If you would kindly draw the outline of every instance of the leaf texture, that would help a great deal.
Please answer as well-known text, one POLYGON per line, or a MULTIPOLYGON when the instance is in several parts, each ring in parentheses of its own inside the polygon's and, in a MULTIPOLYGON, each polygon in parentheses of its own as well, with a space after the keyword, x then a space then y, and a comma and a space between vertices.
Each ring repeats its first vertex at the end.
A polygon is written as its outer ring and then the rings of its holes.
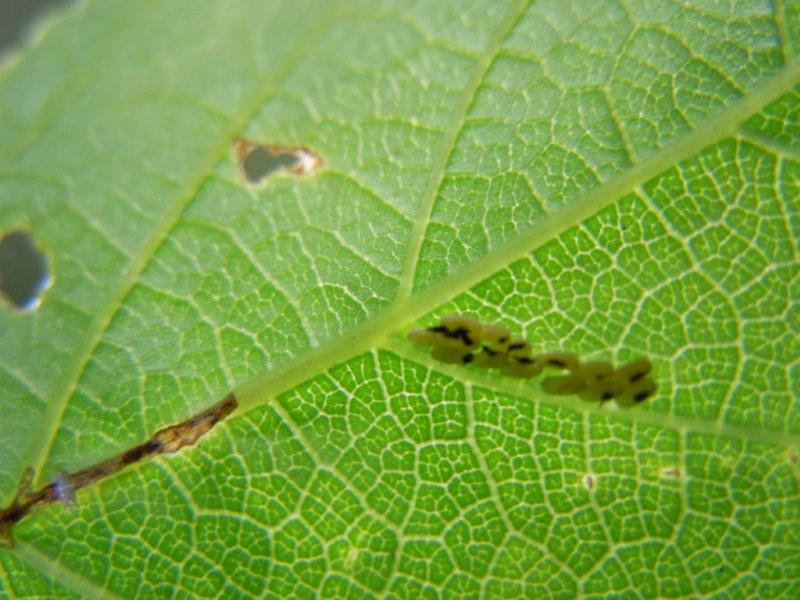
POLYGON ((41 484, 119 453, 235 391, 241 408, 193 447, 134 466, 78 493, 76 508, 50 506, 17 523, 14 548, 0 550, 0 593, 10 597, 488 597, 799 597, 800 593, 800 141, 800 5, 795 0, 675 3, 634 0, 256 2, 210 3, 108 0, 87 2, 67 11, 37 44, 0 71, 0 233, 25 228, 49 256, 54 282, 36 311, 25 314, 0 305, 0 502, 9 504, 27 466, 41 484), (544 396, 535 381, 515 382, 479 370, 438 364, 404 338, 409 327, 455 310, 505 325, 544 350, 563 348, 606 361, 647 355, 654 363, 660 393, 647 405, 625 412, 544 396), (275 174, 256 186, 244 179, 235 149, 236 140, 309 149, 322 158, 321 168, 302 176, 275 174))

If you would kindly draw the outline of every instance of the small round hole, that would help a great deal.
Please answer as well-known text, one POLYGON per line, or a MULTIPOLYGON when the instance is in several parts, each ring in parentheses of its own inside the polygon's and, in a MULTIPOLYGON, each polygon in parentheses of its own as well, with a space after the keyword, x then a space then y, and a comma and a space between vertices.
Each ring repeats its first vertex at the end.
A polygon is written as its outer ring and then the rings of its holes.
POLYGON ((15 307, 24 310, 32 310, 38 307, 43 292, 49 287, 51 280, 46 257, 28 233, 18 230, 6 234, 0 241, 0 294, 15 307))

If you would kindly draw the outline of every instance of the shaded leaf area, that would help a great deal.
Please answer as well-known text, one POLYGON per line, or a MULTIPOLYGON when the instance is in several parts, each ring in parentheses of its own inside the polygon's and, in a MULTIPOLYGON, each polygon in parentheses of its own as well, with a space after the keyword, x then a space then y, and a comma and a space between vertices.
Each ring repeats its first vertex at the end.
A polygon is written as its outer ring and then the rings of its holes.
POLYGON ((134 447, 165 426, 183 421, 235 388, 243 409, 190 449, 131 468, 79 494, 75 512, 57 505, 18 523, 14 550, 0 552, 0 589, 11 595, 211 596, 390 597, 628 595, 794 597, 800 595, 800 498, 798 464, 800 358, 799 65, 793 57, 800 13, 796 2, 677 5, 634 1, 501 3, 241 2, 195 11, 182 2, 90 2, 69 14, 0 81, 0 230, 27 225, 53 259, 54 285, 37 311, 25 318, 0 308, 0 500, 7 505, 26 466, 33 465, 42 484, 134 447), (535 386, 439 365, 401 340, 408 327, 454 310, 505 325, 541 350, 565 349, 612 362, 645 355, 654 362, 660 392, 648 405, 623 414, 543 396, 535 386), (307 176, 269 176, 256 187, 243 178, 234 144, 237 140, 312 151, 324 166, 307 176), (55 56, 73 56, 75 65, 47 80, 55 56))
MULTIPOLYGON (((50 303, 37 312, 37 321, 21 321, 3 313, 3 380, 16 421, 3 419, 1 436, 7 456, 0 471, 3 495, 11 496, 24 463, 32 460, 48 478, 62 468, 71 470, 138 443, 160 427, 179 421, 226 394, 232 385, 288 361, 324 341, 338 337, 387 305, 395 295, 411 219, 411 206, 400 210, 389 193, 380 198, 349 169, 339 172, 336 167, 355 158, 360 150, 323 122, 315 125, 294 97, 315 97, 320 110, 333 102, 327 88, 305 89, 361 51, 343 42, 361 31, 384 62, 368 68, 369 77, 351 71, 353 92, 382 83, 384 104, 404 112, 382 116, 375 105, 335 96, 333 109, 358 108, 349 118, 375 130, 363 134, 375 142, 364 164, 375 173, 395 163, 396 174, 416 178, 416 193, 430 169, 430 157, 407 147, 405 161, 397 150, 407 145, 410 119, 443 122, 466 82, 473 60, 446 51, 404 22, 396 12, 383 17, 349 2, 344 15, 332 4, 323 12, 295 5, 253 2, 201 16, 174 3, 155 4, 145 13, 125 49, 107 59, 35 144, 6 173, 0 195, 3 223, 24 216, 37 222, 37 237, 59 256, 50 303), (232 140, 241 137, 306 147, 322 156, 332 168, 302 183, 282 180, 254 197, 236 169, 232 140), (293 132, 290 118, 263 112, 288 105, 305 120, 306 132, 293 132), (153 56, 168 56, 143 77, 120 77, 135 65, 149 65, 153 56), (193 44, 191 31, 215 32, 203 45, 193 44), (258 28, 272 24, 280 31, 266 41, 258 28), (287 127, 281 133, 258 125, 263 120, 287 127), (423 73, 406 62, 414 57, 423 73), (197 24, 209 18, 213 28, 197 24)), ((478 10, 469 17, 453 7, 424 23, 433 30, 453 20, 462 24, 441 28, 473 55, 486 43, 491 22, 478 10)))
MULTIPOLYGON (((80 406, 81 454, 45 470, 47 478, 64 466, 70 471, 136 444, 167 424, 178 422, 223 396, 229 387, 215 349, 200 350, 211 332, 195 314, 184 333, 171 332, 172 357, 157 350, 161 339, 142 328, 135 336, 148 349, 139 355, 112 334, 120 319, 139 319, 141 308, 152 327, 165 313, 130 304, 157 292, 143 280, 135 292, 131 288, 146 265, 164 264, 152 256, 157 249, 177 249, 164 238, 178 234, 177 218, 201 187, 220 156, 229 154, 232 135, 241 129, 251 103, 268 94, 283 72, 274 62, 291 64, 299 42, 317 22, 312 15, 301 18, 285 5, 242 4, 236 12, 218 7, 202 17, 179 3, 117 3, 139 11, 122 26, 106 19, 106 3, 88 3, 63 22, 61 34, 46 37, 29 58, 4 76, 0 100, 4 122, 24 122, 28 136, 0 127, 21 150, 17 158, 12 151, 2 169, 0 229, 31 222, 31 233, 54 258, 52 294, 33 319, 20 319, 5 311, 0 315, 3 353, 0 359, 0 383, 7 392, 0 434, 3 459, 0 469, 0 495, 10 499, 24 466, 41 469, 61 423, 80 406), (116 30, 115 47, 99 46, 77 81, 59 89, 42 88, 51 98, 41 114, 28 115, 34 92, 22 93, 42 77, 36 69, 23 67, 62 52, 72 55, 69 44, 89 33, 87 21, 100 30, 116 30), (251 18, 259 22, 281 21, 284 33, 270 36, 268 54, 247 44, 254 35, 251 18), (164 400, 151 408, 157 413, 147 417, 142 386, 164 400), (194 44, 195 32, 214 29, 220 36, 194 44), (180 383, 191 402, 174 395, 169 388, 180 383), (180 355, 187 351, 193 354, 182 367, 180 355), (105 380, 100 391, 87 382, 105 380), (203 25, 204 17, 215 23, 213 28, 203 25), (208 52, 220 62, 204 60, 208 52)), ((171 290, 173 308, 160 330, 187 306, 181 290, 171 290)))

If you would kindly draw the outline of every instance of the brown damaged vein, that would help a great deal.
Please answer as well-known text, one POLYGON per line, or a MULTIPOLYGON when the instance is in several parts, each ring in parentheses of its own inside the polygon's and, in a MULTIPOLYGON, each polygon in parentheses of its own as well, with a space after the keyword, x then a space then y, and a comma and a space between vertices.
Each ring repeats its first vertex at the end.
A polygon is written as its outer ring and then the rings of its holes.
POLYGON ((128 466, 151 456, 174 453, 184 447, 193 445, 219 422, 231 414, 239 406, 235 395, 231 392, 223 400, 211 407, 179 423, 160 430, 146 441, 116 456, 71 474, 61 474, 52 482, 34 492, 30 489, 33 473, 29 468, 24 475, 17 493, 10 505, 0 512, 0 539, 10 543, 10 533, 13 526, 32 511, 65 499, 76 491, 114 474, 128 466))

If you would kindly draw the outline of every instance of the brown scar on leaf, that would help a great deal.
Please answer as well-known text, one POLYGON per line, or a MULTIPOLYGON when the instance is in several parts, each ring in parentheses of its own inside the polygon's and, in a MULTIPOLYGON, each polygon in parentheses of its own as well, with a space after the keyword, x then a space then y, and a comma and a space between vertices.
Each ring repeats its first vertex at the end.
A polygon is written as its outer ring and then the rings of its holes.
POLYGON ((13 542, 11 532, 13 526, 31 512, 61 500, 69 505, 74 497, 74 492, 116 473, 130 465, 152 456, 175 453, 182 448, 194 444, 218 423, 232 413, 238 405, 237 399, 233 393, 229 393, 223 400, 204 411, 180 423, 159 430, 148 440, 116 456, 71 474, 60 472, 52 482, 35 491, 32 490, 33 470, 29 468, 24 472, 16 495, 10 504, 0 512, 0 545, 10 546, 13 542))
POLYGON ((682 471, 680 467, 676 466, 672 466, 670 467, 666 467, 660 470, 660 476, 663 477, 674 478, 679 479, 682 475, 682 471))
POLYGON ((259 183, 267 176, 275 172, 281 171, 296 175, 305 175, 318 169, 322 164, 322 158, 307 148, 276 145, 262 145, 243 139, 235 139, 233 145, 239 166, 246 180, 251 183, 259 183))

